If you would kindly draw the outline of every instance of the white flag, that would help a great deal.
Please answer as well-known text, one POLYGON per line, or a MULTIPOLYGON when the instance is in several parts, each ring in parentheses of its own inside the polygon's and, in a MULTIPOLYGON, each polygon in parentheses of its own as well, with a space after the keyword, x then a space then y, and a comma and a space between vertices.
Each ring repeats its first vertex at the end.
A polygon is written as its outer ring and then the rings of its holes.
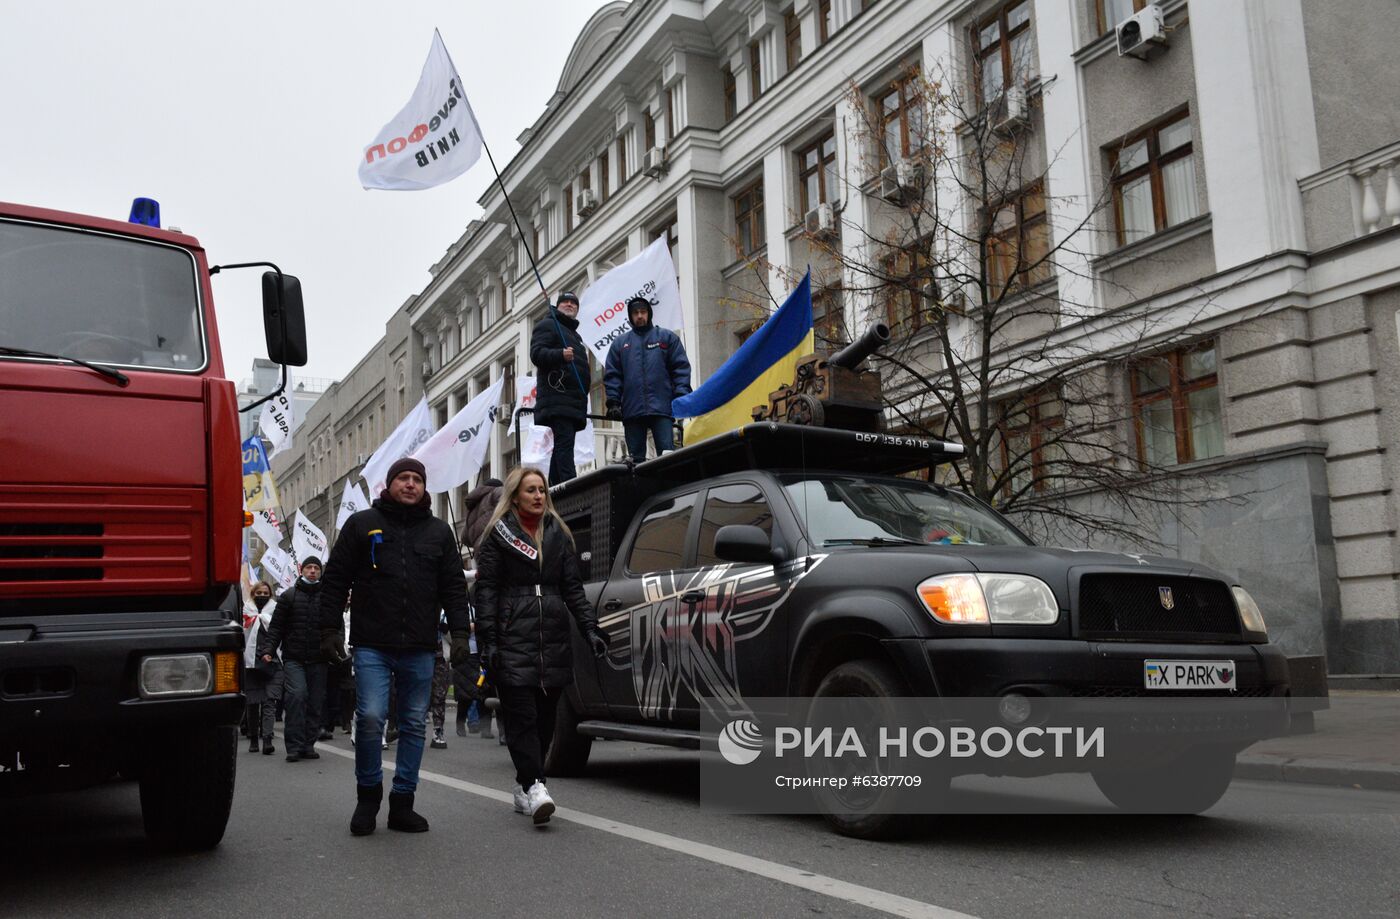
POLYGON ((641 296, 653 303, 653 324, 674 331, 684 339, 681 300, 674 267, 665 236, 659 238, 636 257, 614 268, 583 291, 578 315, 579 333, 600 364, 604 363, 612 341, 630 330, 626 305, 630 298, 641 296))
POLYGON ((293 524, 292 551, 299 565, 310 556, 314 556, 321 560, 323 566, 327 560, 327 540, 323 532, 307 519, 302 511, 298 510, 293 524))
POLYGON ((292 445, 292 434, 299 423, 291 396, 291 379, 289 374, 284 391, 264 404, 259 419, 259 428, 272 446, 269 458, 277 455, 292 445))
POLYGON ((367 509, 370 505, 368 500, 359 484, 347 479, 335 526, 336 531, 342 529, 346 520, 356 512, 367 509))
POLYGON ((279 546, 283 538, 278 518, 274 510, 268 509, 253 511, 253 522, 252 527, 255 533, 264 544, 269 547, 279 546))
POLYGON ((385 488, 385 477, 390 466, 399 459, 412 454, 427 441, 435 429, 426 395, 419 403, 403 420, 367 461, 361 475, 368 486, 369 494, 376 496, 385 488))
POLYGON ((359 168, 359 180, 365 189, 418 190, 440 185, 462 174, 480 158, 483 142, 474 114, 462 90, 462 85, 440 36, 435 30, 434 38, 418 84, 408 104, 385 126, 365 149, 359 168))
POLYGON ((440 493, 469 481, 475 477, 486 461, 491 435, 498 412, 504 381, 503 376, 467 404, 419 449, 412 455, 424 464, 429 492, 440 493))
POLYGON ((283 549, 273 546, 266 550, 262 557, 261 562, 264 570, 273 576, 283 589, 290 588, 297 580, 296 562, 283 549))
MULTIPOLYGON (((519 417, 523 429, 521 435, 521 465, 536 466, 547 472, 553 447, 553 433, 550 428, 532 423, 530 414, 518 415, 519 408, 534 408, 537 382, 535 376, 521 375, 516 377, 516 412, 507 431, 508 436, 515 433, 515 420, 519 417)), ((584 429, 576 435, 574 457, 577 466, 594 461, 596 455, 594 430, 592 420, 587 418, 584 429)))

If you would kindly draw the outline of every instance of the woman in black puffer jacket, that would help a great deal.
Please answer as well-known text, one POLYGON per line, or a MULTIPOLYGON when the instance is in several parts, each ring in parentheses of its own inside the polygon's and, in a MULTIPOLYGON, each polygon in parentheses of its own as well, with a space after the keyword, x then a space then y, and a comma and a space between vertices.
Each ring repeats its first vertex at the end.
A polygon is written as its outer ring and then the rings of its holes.
POLYGON ((488 523, 477 557, 476 605, 478 638, 483 648, 488 676, 497 686, 518 786, 514 793, 516 811, 531 815, 537 825, 548 820, 555 804, 546 790, 543 759, 554 730, 555 713, 562 690, 573 681, 570 621, 574 620, 596 657, 606 653, 608 642, 585 595, 571 533, 553 507, 544 476, 538 469, 523 467, 512 470, 505 481, 501 500, 488 523))

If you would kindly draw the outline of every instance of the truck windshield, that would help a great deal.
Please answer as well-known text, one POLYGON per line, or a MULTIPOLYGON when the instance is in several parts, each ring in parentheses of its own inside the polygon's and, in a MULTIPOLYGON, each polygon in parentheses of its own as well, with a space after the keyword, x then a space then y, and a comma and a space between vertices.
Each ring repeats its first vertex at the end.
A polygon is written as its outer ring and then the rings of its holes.
POLYGON ((46 352, 109 365, 194 371, 206 365, 194 261, 189 252, 177 247, 55 227, 0 221, 0 346, 46 352))
POLYGON ((850 544, 883 545, 910 543, 938 545, 1028 545, 1024 538, 985 507, 965 495, 916 480, 819 474, 785 476, 780 478, 797 513, 803 518, 809 537, 817 546, 850 544))

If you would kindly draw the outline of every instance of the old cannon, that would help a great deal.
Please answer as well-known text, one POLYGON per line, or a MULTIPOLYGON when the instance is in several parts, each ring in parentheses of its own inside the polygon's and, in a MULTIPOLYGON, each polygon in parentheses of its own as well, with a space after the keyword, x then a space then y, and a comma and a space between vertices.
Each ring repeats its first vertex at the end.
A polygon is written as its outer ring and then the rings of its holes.
POLYGON ((796 366, 793 384, 783 384, 770 394, 768 405, 753 408, 753 416, 756 421, 774 421, 873 432, 880 430, 883 405, 880 373, 859 366, 890 339, 890 329, 881 322, 869 328, 860 338, 833 354, 819 351, 800 359, 796 366))

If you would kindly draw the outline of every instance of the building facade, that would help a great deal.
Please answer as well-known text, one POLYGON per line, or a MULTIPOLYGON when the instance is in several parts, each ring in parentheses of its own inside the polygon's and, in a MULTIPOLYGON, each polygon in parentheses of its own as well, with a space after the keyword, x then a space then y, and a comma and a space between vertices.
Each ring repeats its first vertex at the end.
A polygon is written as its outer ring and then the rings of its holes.
MULTIPOLYGON (((1400 107, 1359 89, 1400 75, 1381 38, 1400 24, 1400 8, 1385 0, 1333 4, 1320 0, 1011 0, 636 0, 604 4, 580 33, 553 95, 501 175, 523 232, 496 185, 481 198, 483 213, 431 269, 431 282, 399 311, 403 336, 365 359, 385 381, 322 400, 296 437, 312 450, 279 469, 279 483, 314 516, 333 518, 338 484, 395 424, 394 392, 411 408, 418 385, 443 421, 495 380, 529 372, 528 333, 546 305, 530 265, 532 253, 549 294, 584 288, 662 235, 673 250, 696 384, 722 364, 810 265, 820 337, 837 340, 878 320, 888 323, 908 360, 935 377, 941 372, 928 314, 950 298, 922 283, 918 256, 901 263, 898 195, 916 194, 944 215, 933 251, 974 237, 987 244, 975 259, 986 275, 1024 287, 1026 302, 1075 303, 999 342, 1011 354, 1033 339, 1096 356, 1100 388, 1123 412, 1103 433, 1155 468, 1169 468, 1193 501, 1143 525, 1158 544, 1232 573, 1260 600, 1274 635, 1291 655, 1325 655, 1334 674, 1400 670, 1400 499, 1390 487, 1400 469, 1400 229, 1400 107), (976 201, 927 164, 968 143, 988 118, 1019 152, 1017 193, 976 201), (950 121, 939 98, 969 99, 977 117, 950 121), (1121 54, 1118 26, 1132 18, 1144 43, 1121 54)), ((1077 410, 1067 397, 1050 418, 1043 399, 1020 428, 1001 417, 1006 441, 1040 460, 1037 438, 1077 410)), ((502 428, 485 474, 501 475, 519 456, 502 428)), ((946 322, 959 335, 978 322, 976 296, 946 322)), ((600 426, 599 461, 620 456, 619 431, 600 426)), ((1065 506, 1095 504, 1093 491, 1064 494, 1065 506)), ((894 406, 891 427, 928 412, 894 406)))

